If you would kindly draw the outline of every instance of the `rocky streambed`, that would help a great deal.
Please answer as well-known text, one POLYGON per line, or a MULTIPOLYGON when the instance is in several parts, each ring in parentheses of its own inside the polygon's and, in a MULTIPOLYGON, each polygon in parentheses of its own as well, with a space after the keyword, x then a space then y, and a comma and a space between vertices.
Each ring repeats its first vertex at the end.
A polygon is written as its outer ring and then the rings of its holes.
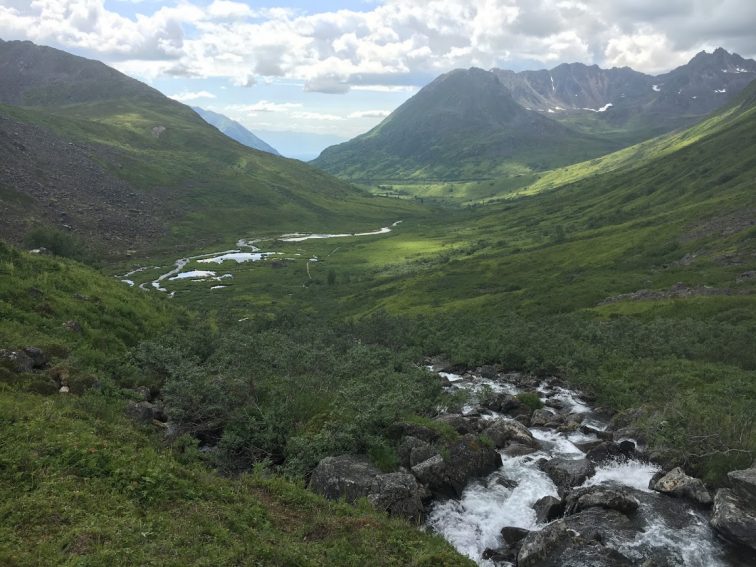
POLYGON ((378 508, 412 520, 443 536, 459 551, 483 566, 613 566, 702 567, 756 565, 756 468, 731 473, 732 489, 721 489, 713 496, 700 480, 688 476, 680 469, 664 470, 649 460, 630 430, 615 428, 608 415, 594 409, 577 393, 553 378, 546 380, 517 373, 499 373, 492 367, 462 372, 428 366, 447 389, 467 391, 470 400, 459 415, 441 412, 432 424, 398 423, 392 427, 401 467, 398 472, 382 473, 363 458, 348 455, 323 459, 313 473, 309 487, 330 498, 356 499, 364 496, 378 508))

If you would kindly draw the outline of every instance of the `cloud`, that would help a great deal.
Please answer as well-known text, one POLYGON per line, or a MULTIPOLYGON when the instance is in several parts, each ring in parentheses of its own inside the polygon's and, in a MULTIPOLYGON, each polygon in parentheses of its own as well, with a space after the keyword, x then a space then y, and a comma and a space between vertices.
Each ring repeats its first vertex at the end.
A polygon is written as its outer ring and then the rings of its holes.
POLYGON ((756 55, 756 2, 745 0, 505 0, 386 0, 362 6, 362 11, 344 10, 313 13, 284 8, 258 9, 238 0, 175 0, 152 12, 136 3, 130 9, 145 12, 130 18, 117 13, 118 5, 101 0, 0 0, 0 38, 25 39, 69 49, 133 70, 141 64, 152 75, 222 78, 240 86, 268 77, 283 77, 304 82, 306 91, 343 94, 358 86, 422 86, 432 77, 456 67, 551 67, 561 62, 574 61, 604 65, 630 65, 642 71, 655 72, 672 68, 702 49, 723 45, 750 57, 756 55))
POLYGON ((278 103, 262 100, 253 104, 245 105, 230 105, 225 109, 231 111, 247 113, 268 113, 287 112, 293 109, 301 108, 303 104, 295 103, 278 103))
POLYGON ((344 120, 344 117, 332 114, 315 112, 303 111, 299 111, 295 112, 291 112, 291 116, 296 119, 310 120, 323 121, 340 121, 344 120))
POLYGON ((174 95, 170 95, 170 98, 184 103, 194 101, 200 99, 215 99, 216 97, 214 94, 207 91, 199 91, 195 92, 184 92, 174 95))
POLYGON ((368 118, 385 118, 392 112, 384 110, 369 110, 367 111, 363 111, 353 112, 347 117, 351 119, 368 118))

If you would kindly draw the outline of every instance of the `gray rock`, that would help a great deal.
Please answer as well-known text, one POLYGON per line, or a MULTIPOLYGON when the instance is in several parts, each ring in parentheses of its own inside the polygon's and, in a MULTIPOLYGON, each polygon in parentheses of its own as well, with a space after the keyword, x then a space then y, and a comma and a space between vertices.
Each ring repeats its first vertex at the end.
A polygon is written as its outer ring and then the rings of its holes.
POLYGON ((34 367, 34 362, 26 353, 20 350, 19 351, 2 349, 0 352, 0 362, 3 362, 6 367, 18 373, 22 373, 31 372, 34 367))
POLYGON ((733 490, 727 489, 720 489, 715 494, 711 524, 722 536, 729 540, 746 546, 756 551, 756 510, 745 501, 739 498, 733 490))
POLYGON ((29 346, 31 347, 24 347, 23 352, 32 360, 32 364, 34 369, 39 369, 43 368, 47 365, 48 361, 48 356, 42 349, 35 347, 29 346))
POLYGON ((553 522, 538 532, 532 532, 523 540, 518 556, 517 567, 630 567, 634 562, 603 544, 616 533, 632 534, 634 530, 627 517, 613 510, 602 510, 593 508, 567 518, 553 522))
POLYGON ((534 411, 531 417, 530 422, 531 426, 538 427, 543 427, 557 419, 556 413, 548 409, 542 408, 534 411))
POLYGON ((387 434, 390 438, 397 439, 407 436, 415 437, 429 443, 433 443, 440 439, 440 434, 436 431, 430 428, 420 425, 409 423, 399 422, 391 425, 387 430, 387 434))
POLYGON ((374 478, 369 494, 367 495, 368 499, 375 508, 386 512, 393 516, 401 517, 418 523, 422 521, 424 514, 423 491, 411 474, 398 472, 379 475, 374 478))
POLYGON ((571 488, 581 484, 588 478, 595 473, 595 467, 592 462, 587 459, 579 459, 575 460, 562 458, 554 458, 543 464, 541 468, 554 482, 557 486, 558 490, 562 494, 571 488))
POLYGON ((756 467, 752 467, 748 469, 733 471, 729 472, 728 475, 733 491, 738 497, 748 502, 752 506, 756 509, 756 467))
POLYGON ((505 454, 510 457, 514 457, 526 455, 534 453, 538 450, 536 447, 523 445, 518 443, 510 443, 504 450, 505 454))
POLYGON ((132 401, 127 404, 126 413, 128 416, 136 421, 144 423, 151 423, 155 421, 165 422, 165 415, 159 406, 147 401, 134 402, 132 401))
POLYGON ((483 378, 492 379, 496 378, 497 376, 496 368, 491 365, 485 365, 480 368, 480 374, 483 378))
POLYGON ((429 445, 415 447, 411 450, 410 457, 410 468, 425 461, 429 459, 434 456, 439 454, 437 450, 433 446, 429 445))
POLYGON ((512 526, 502 528, 500 533, 505 542, 510 546, 516 544, 525 538, 531 531, 521 528, 512 526))
POLYGON ((313 472, 309 484, 309 489, 331 500, 343 499, 349 502, 353 502, 359 498, 369 496, 375 479, 381 472, 368 462, 367 458, 353 455, 344 455, 335 457, 327 457, 321 460, 313 472))
POLYGON ((569 494, 565 500, 565 515, 571 515, 587 509, 597 507, 615 510, 627 515, 631 514, 637 510, 639 506, 639 501, 625 490, 610 488, 602 486, 595 486, 575 491, 569 494))
POLYGON ((686 475, 680 467, 672 469, 672 470, 655 482, 652 488, 657 491, 677 497, 686 498, 703 505, 707 505, 712 503, 712 499, 710 494, 700 479, 694 478, 686 475))
POLYGON ((453 428, 458 433, 462 435, 472 433, 477 431, 477 425, 471 420, 459 414, 447 414, 435 418, 434 421, 446 424, 453 428))
POLYGON ((618 445, 612 442, 603 442, 586 453, 586 458, 596 463, 602 463, 620 458, 625 456, 618 445))
POLYGON ((450 485, 459 497, 469 480, 486 475, 496 470, 502 463, 500 454, 492 447, 487 446, 475 435, 466 435, 448 448, 449 457, 446 461, 446 475, 450 485))
POLYGON ((411 463, 411 455, 413 449, 423 447, 430 447, 429 443, 411 435, 403 437, 397 448, 397 455, 401 465, 407 468, 413 466, 411 463))
POLYGON ((562 516, 564 512, 564 504, 560 499, 552 496, 545 496, 540 499, 533 505, 538 523, 548 523, 562 516))
POLYGON ((538 442, 534 438, 528 428, 515 420, 506 420, 502 419, 495 421, 484 430, 483 434, 491 440, 496 448, 504 448, 510 443, 517 443, 529 447, 538 447, 538 442))
POLYGON ((446 469, 446 464, 441 455, 435 455, 429 459, 412 467, 412 474, 416 477, 418 481, 429 487, 433 492, 443 492, 447 486, 445 473, 446 469))

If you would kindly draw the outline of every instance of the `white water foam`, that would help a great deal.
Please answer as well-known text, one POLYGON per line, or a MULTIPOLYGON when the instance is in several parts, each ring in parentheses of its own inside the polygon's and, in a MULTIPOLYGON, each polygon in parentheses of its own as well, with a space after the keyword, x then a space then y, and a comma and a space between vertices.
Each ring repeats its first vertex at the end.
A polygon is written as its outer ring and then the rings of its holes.
POLYGON ((595 474, 584 483, 583 486, 593 486, 605 483, 614 483, 629 487, 644 492, 652 492, 648 487, 650 480, 661 468, 657 465, 634 460, 617 460, 598 467, 595 474))

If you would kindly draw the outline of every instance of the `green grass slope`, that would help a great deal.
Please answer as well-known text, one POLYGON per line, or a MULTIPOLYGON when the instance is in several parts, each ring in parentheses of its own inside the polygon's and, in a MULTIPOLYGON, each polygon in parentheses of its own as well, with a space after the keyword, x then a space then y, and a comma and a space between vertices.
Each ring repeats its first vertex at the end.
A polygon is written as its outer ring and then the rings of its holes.
POLYGON ((714 481, 727 469, 750 464, 756 450, 753 407, 756 396, 756 359, 750 342, 756 330, 756 197, 753 190, 756 167, 756 85, 751 85, 735 103, 695 127, 578 166, 554 171, 512 199, 484 206, 443 210, 436 218, 412 220, 379 239, 299 243, 302 254, 320 258, 306 273, 304 263, 275 272, 256 265, 241 273, 223 296, 185 286, 187 300, 201 297, 204 305, 242 318, 275 304, 361 317, 374 315, 372 336, 384 336, 426 354, 443 354, 459 364, 501 363, 504 367, 544 373, 557 373, 592 391, 601 402, 616 409, 642 408, 634 421, 654 447, 714 481))
MULTIPOLYGON (((138 342, 158 339, 176 329, 197 329, 198 320, 169 301, 125 286, 73 261, 19 252, 0 243, 0 423, 0 564, 12 566, 55 565, 324 565, 467 565, 446 542, 415 529, 405 521, 393 520, 372 510, 365 501, 357 507, 328 502, 305 489, 302 485, 259 470, 229 477, 214 472, 192 438, 185 436, 170 444, 163 439, 162 430, 127 419, 125 409, 137 385, 159 390, 161 385, 149 369, 128 373, 130 356, 138 342), (20 371, 4 353, 30 346, 41 348, 49 359, 43 368, 20 371), (69 393, 58 393, 61 384, 69 386, 69 393)), ((181 359, 191 362, 207 341, 181 359)))
POLYGON ((18 242, 37 224, 73 231, 86 240, 98 240, 106 250, 123 254, 127 249, 152 250, 160 246, 188 247, 199 234, 211 242, 258 230, 319 230, 327 220, 345 229, 356 230, 395 219, 417 210, 412 204, 370 198, 347 184, 295 160, 289 160, 247 148, 229 139, 187 107, 97 62, 21 42, 0 43, 1 101, 12 103, 0 107, 5 144, 1 158, 4 167, 0 176, 0 201, 13 220, 2 236, 18 242))

